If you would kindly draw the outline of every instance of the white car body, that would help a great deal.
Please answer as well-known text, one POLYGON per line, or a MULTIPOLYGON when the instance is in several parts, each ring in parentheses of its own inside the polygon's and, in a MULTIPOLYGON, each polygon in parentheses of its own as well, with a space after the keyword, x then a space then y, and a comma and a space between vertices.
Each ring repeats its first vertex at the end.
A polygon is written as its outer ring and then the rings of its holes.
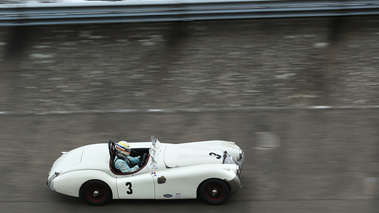
POLYGON ((112 169, 112 142, 83 146, 66 153, 62 151, 62 156, 57 159, 50 170, 47 184, 51 190, 67 195, 77 197, 83 197, 92 205, 102 205, 111 198, 116 199, 193 199, 198 197, 199 193, 203 195, 204 200, 214 204, 220 204, 226 201, 230 195, 236 192, 241 187, 240 176, 242 165, 244 161, 244 154, 241 148, 232 142, 218 140, 212 141, 194 142, 177 144, 161 143, 152 136, 152 142, 139 142, 129 143, 133 150, 148 151, 148 156, 144 164, 138 171, 131 173, 119 173, 112 169), (103 183, 99 188, 86 186, 84 184, 95 181, 103 183), (97 200, 103 185, 106 190, 105 200, 97 200), (212 194, 204 195, 207 189, 199 189, 208 187, 212 194), (216 180, 220 184, 213 186, 210 180, 216 180), (219 182, 225 182, 228 187, 221 187, 225 184, 219 182), (224 197, 220 198, 221 189, 224 197), (209 186, 202 186, 207 182, 209 186))

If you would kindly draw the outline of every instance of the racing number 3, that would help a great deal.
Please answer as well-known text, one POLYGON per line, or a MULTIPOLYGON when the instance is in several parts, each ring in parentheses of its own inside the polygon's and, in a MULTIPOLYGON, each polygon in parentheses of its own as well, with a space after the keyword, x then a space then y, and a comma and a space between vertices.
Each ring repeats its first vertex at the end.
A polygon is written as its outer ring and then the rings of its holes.
POLYGON ((128 187, 128 191, 125 192, 128 194, 133 194, 132 185, 132 183, 130 182, 126 182, 126 186, 128 187))

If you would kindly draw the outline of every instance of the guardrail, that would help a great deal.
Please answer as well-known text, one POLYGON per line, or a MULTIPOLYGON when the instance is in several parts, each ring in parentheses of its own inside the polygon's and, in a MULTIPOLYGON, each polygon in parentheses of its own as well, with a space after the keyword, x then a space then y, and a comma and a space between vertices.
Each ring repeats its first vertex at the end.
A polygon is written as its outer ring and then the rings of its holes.
POLYGON ((302 17, 345 16, 368 15, 379 15, 379 1, 375 0, 309 0, 303 1, 291 0, 287 1, 279 0, 236 0, 238 1, 231 0, 227 1, 223 0, 188 0, 186 1, 154 1, 126 2, 82 3, 73 4, 59 3, 19 4, 0 4, 0 26, 20 26, 43 25, 76 24, 113 23, 144 22, 196 21, 201 20, 251 19, 258 18, 279 18, 302 17))

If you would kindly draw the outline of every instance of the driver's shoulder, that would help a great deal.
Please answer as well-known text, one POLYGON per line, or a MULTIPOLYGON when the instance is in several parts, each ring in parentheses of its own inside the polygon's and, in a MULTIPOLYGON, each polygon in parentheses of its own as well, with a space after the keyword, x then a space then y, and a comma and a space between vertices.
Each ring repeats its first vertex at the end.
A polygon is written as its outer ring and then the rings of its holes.
POLYGON ((121 158, 115 158, 114 163, 117 163, 115 164, 120 163, 121 163, 125 162, 125 160, 121 158))

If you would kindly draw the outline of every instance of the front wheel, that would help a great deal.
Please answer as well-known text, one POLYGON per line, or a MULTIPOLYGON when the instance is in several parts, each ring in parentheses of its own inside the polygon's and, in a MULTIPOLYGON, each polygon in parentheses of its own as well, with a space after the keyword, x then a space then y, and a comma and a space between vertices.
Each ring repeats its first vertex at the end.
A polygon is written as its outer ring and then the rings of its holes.
POLYGON ((97 206, 106 204, 112 197, 112 193, 111 190, 107 184, 101 181, 97 180, 93 180, 88 182, 83 185, 80 191, 80 196, 87 202, 92 205, 93 205, 97 206))
POLYGON ((217 179, 209 179, 204 182, 200 185, 198 193, 200 198, 204 201, 210 204, 217 205, 221 204, 225 202, 229 199, 230 195, 230 190, 229 185, 225 182, 221 180, 217 179))

